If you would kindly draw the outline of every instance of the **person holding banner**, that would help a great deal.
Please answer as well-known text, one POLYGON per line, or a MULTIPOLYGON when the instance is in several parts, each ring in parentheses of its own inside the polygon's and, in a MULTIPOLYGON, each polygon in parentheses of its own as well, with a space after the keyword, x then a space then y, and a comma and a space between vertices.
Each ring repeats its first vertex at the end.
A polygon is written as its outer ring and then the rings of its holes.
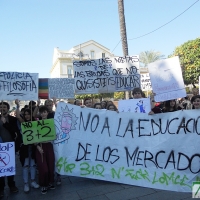
MULTIPOLYGON (((36 151, 35 145, 31 144, 27 145, 24 145, 23 142, 20 146, 19 154, 20 158, 20 161, 22 165, 23 169, 24 190, 25 194, 26 193, 30 191, 29 184, 29 170, 30 168, 31 182, 31 187, 38 189, 39 187, 35 180, 36 176, 36 172, 35 153, 35 149, 36 151)), ((25 109, 24 112, 23 119, 20 115, 19 107, 19 102, 16 98, 15 103, 17 108, 16 111, 16 116, 20 123, 25 122, 34 121, 34 118, 30 115, 32 115, 32 113, 30 109, 25 109)))
MULTIPOLYGON (((19 134, 19 130, 17 124, 17 120, 15 117, 11 116, 8 114, 10 107, 10 105, 6 102, 1 102, 0 105, 0 113, 1 111, 0 120, 0 136, 1 138, 3 143, 5 142, 16 142, 16 140, 19 134)), ((19 192, 18 191, 18 189, 15 185, 14 176, 7 176, 8 185, 10 189, 10 192, 15 193, 19 192)), ((0 177, 0 197, 2 197, 4 196, 5 178, 6 177, 0 177)), ((18 145, 15 143, 16 148, 18 145)), ((15 159, 14 157, 13 159, 15 159)))
MULTIPOLYGON (((41 192, 42 194, 46 194, 48 189, 55 189, 54 182, 55 161, 55 159, 53 147, 52 143, 48 141, 49 142, 44 142, 37 144, 36 145, 37 149, 36 150, 36 159, 38 167, 39 175, 39 183, 41 187, 41 192)), ((39 109, 40 116, 42 117, 42 121, 43 120, 47 119, 49 109, 45 106, 41 106, 39 109)))

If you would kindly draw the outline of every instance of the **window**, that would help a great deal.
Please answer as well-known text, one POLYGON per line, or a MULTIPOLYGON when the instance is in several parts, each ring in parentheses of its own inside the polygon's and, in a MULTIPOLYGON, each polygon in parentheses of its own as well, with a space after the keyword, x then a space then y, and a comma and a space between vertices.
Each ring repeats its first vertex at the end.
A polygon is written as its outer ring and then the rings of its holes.
POLYGON ((64 64, 62 66, 62 74, 67 74, 67 66, 68 65, 64 64))
POLYGON ((102 58, 105 58, 105 53, 102 53, 102 58))
POLYGON ((67 73, 68 75, 72 75, 73 74, 72 70, 72 66, 67 66, 67 73))
POLYGON ((91 51, 91 59, 94 59, 95 57, 95 52, 93 51, 91 51))

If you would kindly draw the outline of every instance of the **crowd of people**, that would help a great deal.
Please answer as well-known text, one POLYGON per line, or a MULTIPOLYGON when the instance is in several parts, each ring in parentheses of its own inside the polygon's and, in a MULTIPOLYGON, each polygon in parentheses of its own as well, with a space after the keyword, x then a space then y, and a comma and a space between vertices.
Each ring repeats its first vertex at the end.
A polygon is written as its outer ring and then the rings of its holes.
MULTIPOLYGON (((22 179, 24 183, 24 192, 28 193, 31 187, 36 189, 41 188, 41 193, 46 194, 49 189, 55 189, 55 183, 60 186, 61 182, 61 178, 59 174, 55 172, 55 158, 54 153, 53 146, 52 142, 45 142, 33 144, 25 145, 23 143, 21 131, 21 127, 20 123, 25 122, 34 121, 42 119, 44 120, 47 119, 54 118, 55 111, 53 111, 53 105, 56 104, 56 100, 55 99, 51 100, 46 100, 42 106, 39 99, 36 103, 35 101, 30 101, 29 104, 20 109, 20 102, 17 100, 15 100, 16 106, 15 117, 9 114, 10 106, 7 102, 0 102, 0 143, 11 142, 15 142, 15 151, 19 153, 19 157, 22 167, 22 179), (37 170, 38 172, 38 178, 39 184, 36 180, 37 170), (30 175, 30 182, 29 184, 29 173, 30 175)), ((152 111, 148 114, 156 114, 161 113, 172 112, 185 109, 200 109, 200 95, 198 95, 198 90, 193 90, 193 95, 191 98, 187 97, 179 99, 174 99, 163 102, 155 102, 154 97, 157 94, 152 94, 150 98, 152 111)), ((102 101, 98 103, 92 103, 92 99, 88 98, 84 99, 83 106, 80 100, 76 99, 74 102, 74 105, 84 107, 98 109, 104 109, 118 112, 116 105, 111 101, 102 101)), ((5 179, 7 178, 7 182, 11 193, 17 193, 18 189, 15 184, 14 176, 8 176, 6 177, 0 177, 0 197, 4 196, 5 179)), ((136 99, 145 98, 145 94, 143 92, 140 88, 135 88, 132 92, 133 97, 131 98, 136 99)))

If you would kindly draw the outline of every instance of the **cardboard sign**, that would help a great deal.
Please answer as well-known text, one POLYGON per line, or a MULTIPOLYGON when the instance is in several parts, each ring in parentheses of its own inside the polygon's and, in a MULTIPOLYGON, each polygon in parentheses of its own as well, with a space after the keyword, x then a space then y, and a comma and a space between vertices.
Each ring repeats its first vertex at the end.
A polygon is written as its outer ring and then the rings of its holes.
POLYGON ((64 175, 84 177, 146 187, 175 191, 186 192, 191 192, 193 181, 200 180, 199 172, 200 152, 200 123, 199 110, 187 110, 151 115, 139 113, 118 113, 113 111, 83 108, 65 103, 59 103, 55 115, 55 122, 57 137, 54 141, 54 148, 56 160, 56 171, 60 174, 64 175))
POLYGON ((145 74, 141 74, 141 87, 142 91, 148 91, 152 90, 150 78, 149 73, 143 73, 145 74))
POLYGON ((167 59, 161 60, 148 64, 148 68, 151 80, 153 92, 156 93, 155 100, 157 102, 180 98, 186 96, 186 92, 185 87, 183 80, 182 73, 178 56, 167 59))
POLYGON ((45 119, 47 120, 43 120, 26 122, 21 123, 22 134, 23 138, 23 142, 25 145, 30 144, 43 142, 55 140, 56 136, 55 128, 54 123, 54 119, 45 119))
POLYGON ((36 73, 30 73, 12 72, 0 72, 0 100, 13 100, 17 99, 22 100, 37 100, 38 98, 38 74, 36 73))
POLYGON ((52 79, 48 79, 49 93, 49 98, 56 98, 63 99, 61 98, 73 99, 74 97, 74 78, 50 78, 52 79))
POLYGON ((74 61, 73 64, 74 69, 75 87, 75 94, 84 94, 107 93, 119 91, 124 91, 131 90, 137 87, 140 87, 140 83, 139 60, 139 56, 127 56, 125 57, 119 57, 99 59, 82 61, 74 61))
POLYGON ((15 162, 15 146, 14 142, 8 142, 6 143, 0 143, 0 177, 9 176, 15 175, 16 171, 15 162))
POLYGON ((141 113, 146 113, 148 114, 151 110, 150 99, 148 98, 142 98, 138 99, 134 99, 124 100, 120 100, 118 103, 118 111, 120 112, 124 112, 141 113))

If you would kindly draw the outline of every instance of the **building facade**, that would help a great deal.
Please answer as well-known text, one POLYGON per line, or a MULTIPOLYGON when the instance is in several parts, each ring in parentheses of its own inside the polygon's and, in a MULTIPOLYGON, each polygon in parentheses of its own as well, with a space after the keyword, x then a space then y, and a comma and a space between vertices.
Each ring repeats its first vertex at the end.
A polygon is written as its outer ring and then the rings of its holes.
POLYGON ((109 49, 93 40, 91 40, 76 46, 67 51, 65 50, 61 50, 58 48, 54 48, 53 59, 53 64, 51 70, 50 69, 51 78, 73 78, 74 76, 73 64, 73 60, 79 60, 96 59, 108 57, 112 57, 114 56, 110 51, 109 49))

